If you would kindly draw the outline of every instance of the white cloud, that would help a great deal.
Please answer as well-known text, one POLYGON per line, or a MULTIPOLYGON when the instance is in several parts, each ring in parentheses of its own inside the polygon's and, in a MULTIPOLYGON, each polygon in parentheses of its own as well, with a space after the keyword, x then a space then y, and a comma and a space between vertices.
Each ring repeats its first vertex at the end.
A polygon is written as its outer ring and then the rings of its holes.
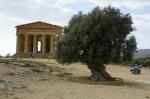
POLYGON ((8 5, 19 6, 32 8, 45 7, 60 7, 58 8, 62 7, 65 8, 65 5, 76 3, 83 2, 88 2, 93 3, 97 5, 104 6, 111 5, 117 7, 125 6, 125 7, 133 9, 142 8, 146 6, 150 6, 150 0, 13 0, 13 2, 10 2, 10 0, 0 0, 0 4, 6 4, 8 5), (8 3, 9 1, 9 5, 8 3))
POLYGON ((150 29, 150 14, 139 14, 141 15, 134 14, 133 16, 134 26, 135 26, 137 30, 135 31, 134 32, 135 35, 137 39, 139 49, 140 48, 150 48, 149 41, 150 31, 149 33, 150 29))
MULTIPOLYGON (((89 3, 94 5, 98 5, 101 7, 108 6, 106 5, 111 5, 119 8, 126 7, 130 9, 141 9, 145 7, 150 6, 150 0, 0 0, 0 28, 1 26, 0 33, 0 47, 1 45, 0 51, 0 55, 1 53, 4 55, 10 52, 11 53, 15 53, 15 44, 16 40, 15 35, 15 26, 20 24, 27 23, 33 21, 37 21, 39 20, 44 21, 55 24, 62 25, 62 26, 66 25, 73 14, 77 13, 77 10, 74 10, 68 7, 68 5, 72 5, 77 4, 85 3, 89 3), (6 41, 8 42, 3 42, 6 41)), ((146 43, 149 39, 149 35, 150 28, 149 30, 150 24, 150 14, 146 13, 141 15, 132 14, 132 11, 131 13, 132 17, 133 15, 134 25, 137 29, 134 33, 139 43, 139 48, 146 48, 146 47, 150 48, 150 45, 146 43)), ((82 8, 86 10, 86 6, 82 8)))
POLYGON ((24 22, 25 21, 29 21, 29 20, 17 17, 10 16, 6 14, 2 13, 0 13, 0 28, 1 26, 0 32, 0 36, 1 34, 0 39, 0 55, 4 55, 4 56, 9 53, 14 54, 15 52, 15 48, 16 44, 15 46, 16 39, 15 26, 24 22))
MULTIPOLYGON (((9 4, 10 0, 0 0, 0 28, 1 26, 0 33, 0 54, 5 55, 8 53, 14 54, 15 53, 16 39, 16 33, 15 26, 21 24, 27 23, 33 21, 37 21, 39 20, 48 22, 54 24, 62 25, 66 25, 69 19, 69 18, 76 12, 64 6, 65 4, 66 3, 62 3, 58 0, 12 0, 14 1, 10 3, 9 4), (61 3, 58 3, 59 2, 61 3)), ((68 4, 70 2, 69 0, 68 4)))
POLYGON ((135 9, 139 8, 137 9, 142 8, 146 6, 150 6, 150 0, 88 0, 91 2, 96 3, 94 4, 99 5, 103 7, 109 5, 115 6, 116 7, 120 7, 124 6, 131 9, 135 9))

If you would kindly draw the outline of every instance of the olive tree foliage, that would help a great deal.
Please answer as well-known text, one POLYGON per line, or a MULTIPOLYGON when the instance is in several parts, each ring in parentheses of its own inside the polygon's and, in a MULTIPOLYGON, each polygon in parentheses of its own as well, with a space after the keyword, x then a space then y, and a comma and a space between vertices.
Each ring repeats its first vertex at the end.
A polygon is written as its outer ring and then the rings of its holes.
POLYGON ((137 47, 136 45, 137 45, 135 36, 130 36, 126 39, 125 39, 124 43, 122 45, 122 61, 129 61, 133 60, 133 56, 136 51, 137 47))
POLYGON ((56 53, 57 61, 63 64, 69 64, 77 62, 82 62, 80 63, 86 64, 91 71, 92 74, 91 77, 92 80, 101 81, 108 80, 112 80, 112 77, 107 73, 105 69, 105 65, 109 63, 109 62, 112 58, 112 52, 116 45, 121 44, 121 43, 131 31, 133 31, 131 16, 129 14, 125 14, 121 13, 119 9, 114 8, 110 6, 101 9, 98 7, 94 8, 90 13, 84 14, 80 11, 79 13, 74 15, 69 22, 68 26, 65 27, 65 34, 57 43, 57 48, 56 53))
POLYGON ((125 39, 115 46, 112 52, 112 58, 111 62, 116 63, 118 63, 128 61, 132 61, 133 59, 134 53, 136 53, 137 46, 136 39, 134 35, 130 35, 132 36, 129 36, 125 39))

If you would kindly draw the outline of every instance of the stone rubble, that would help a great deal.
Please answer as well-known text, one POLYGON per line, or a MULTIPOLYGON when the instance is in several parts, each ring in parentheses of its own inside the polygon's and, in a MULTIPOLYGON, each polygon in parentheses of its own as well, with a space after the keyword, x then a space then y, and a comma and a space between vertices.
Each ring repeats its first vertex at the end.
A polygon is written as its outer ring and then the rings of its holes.
POLYGON ((27 88, 25 85, 17 83, 17 82, 9 80, 6 80, 0 79, 0 90, 10 90, 8 91, 19 89, 23 89, 27 88))

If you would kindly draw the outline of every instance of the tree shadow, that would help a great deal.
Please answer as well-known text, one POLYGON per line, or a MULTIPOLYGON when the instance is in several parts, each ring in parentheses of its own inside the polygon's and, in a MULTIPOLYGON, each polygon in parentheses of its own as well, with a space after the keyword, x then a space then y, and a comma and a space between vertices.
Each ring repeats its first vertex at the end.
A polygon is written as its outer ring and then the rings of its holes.
POLYGON ((143 89, 150 89, 150 84, 142 83, 143 82, 131 81, 127 81, 123 84, 126 86, 130 88, 143 89))
POLYGON ((92 81, 89 77, 85 76, 70 76, 66 79, 69 80, 67 81, 74 82, 82 84, 87 84, 100 85, 100 84, 105 85, 117 86, 121 86, 125 84, 124 83, 122 79, 120 78, 115 78, 115 80, 109 81, 92 81))

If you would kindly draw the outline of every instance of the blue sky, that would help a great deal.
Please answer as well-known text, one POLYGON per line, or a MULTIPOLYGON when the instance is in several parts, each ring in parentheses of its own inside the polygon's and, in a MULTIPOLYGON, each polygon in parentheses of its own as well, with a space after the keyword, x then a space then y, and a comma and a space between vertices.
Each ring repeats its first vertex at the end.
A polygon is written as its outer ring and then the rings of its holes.
POLYGON ((99 6, 102 8, 109 5, 120 9, 124 13, 130 13, 132 17, 134 23, 133 25, 137 30, 132 33, 136 36, 138 45, 138 48, 143 49, 149 48, 150 49, 149 39, 150 35, 149 30, 150 32, 150 0, 0 0, 0 51, 0 55, 5 55, 9 53, 13 54, 15 53, 16 45, 16 35, 15 26, 17 25, 26 23, 34 21, 44 21, 49 23, 56 24, 63 26, 67 25, 68 22, 73 14, 75 14, 79 11, 84 11, 82 12, 86 13, 92 10, 95 6, 99 6))

